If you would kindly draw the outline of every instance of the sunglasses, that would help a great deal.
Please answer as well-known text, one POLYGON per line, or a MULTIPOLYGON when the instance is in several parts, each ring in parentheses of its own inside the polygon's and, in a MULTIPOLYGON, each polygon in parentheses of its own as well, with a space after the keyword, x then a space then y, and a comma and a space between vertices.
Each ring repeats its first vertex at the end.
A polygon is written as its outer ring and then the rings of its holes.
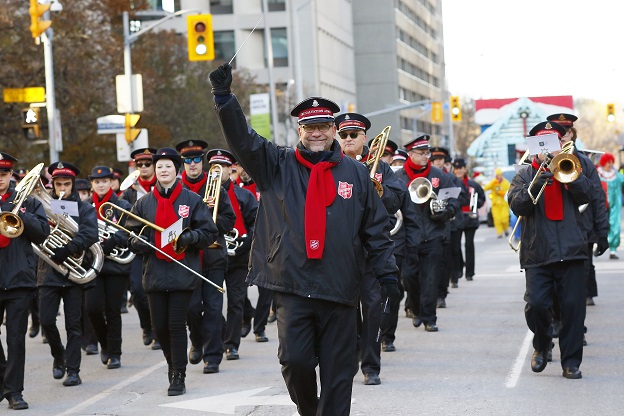
POLYGON ((301 126, 306 133, 312 133, 317 129, 322 133, 326 133, 331 127, 333 125, 329 124, 309 124, 307 125, 303 125, 301 126))
POLYGON ((136 166, 140 168, 141 167, 150 167, 152 166, 152 162, 138 162, 137 161, 136 166))
POLYGON ((187 164, 195 163, 199 163, 204 159, 201 157, 197 157, 193 158, 184 158, 184 163, 187 164))
POLYGON ((355 139, 358 137, 360 133, 358 132, 348 132, 350 133, 344 132, 340 132, 342 133, 339 133, 340 138, 345 139, 348 137, 352 138, 350 139, 355 139))

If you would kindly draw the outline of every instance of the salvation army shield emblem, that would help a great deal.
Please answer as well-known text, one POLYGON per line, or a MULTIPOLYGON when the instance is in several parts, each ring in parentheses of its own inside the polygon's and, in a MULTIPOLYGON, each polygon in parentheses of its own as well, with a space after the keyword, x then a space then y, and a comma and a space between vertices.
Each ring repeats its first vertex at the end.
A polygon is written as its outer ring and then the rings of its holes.
POLYGON ((382 182, 383 176, 381 173, 375 173, 375 179, 380 183, 382 182))
POLYGON ((440 185, 440 179, 438 177, 434 177, 433 179, 432 177, 431 183, 433 188, 438 188, 440 185))
POLYGON ((188 205, 180 205, 178 211, 178 215, 182 218, 186 218, 189 216, 190 208, 188 205))
POLYGON ((352 195, 352 189, 353 185, 345 182, 339 181, 339 184, 337 192, 343 199, 350 199, 352 195))
POLYGON ((319 240, 310 240, 310 247, 312 250, 316 250, 318 249, 320 245, 319 240))

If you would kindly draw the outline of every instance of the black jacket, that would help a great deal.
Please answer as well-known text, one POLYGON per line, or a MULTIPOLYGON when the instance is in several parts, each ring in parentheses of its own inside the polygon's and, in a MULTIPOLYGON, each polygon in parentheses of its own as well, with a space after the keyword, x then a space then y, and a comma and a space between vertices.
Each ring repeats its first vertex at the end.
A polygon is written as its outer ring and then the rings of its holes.
MULTIPOLYGON (((470 229, 475 229, 479 228, 480 222, 479 224, 478 212, 476 218, 471 218, 472 211, 470 209, 470 200, 474 191, 477 195, 477 210, 483 206, 486 202, 486 198, 485 193, 480 185, 475 181, 469 178, 468 179, 468 191, 469 201, 467 204, 463 204, 461 207, 463 212, 463 218, 461 222, 460 228, 463 230, 470 229), (469 211, 463 211, 465 209, 469 211)), ((457 214, 456 218, 461 215, 457 214)))
MULTIPOLYGON (((508 192, 508 199, 511 210, 518 216, 522 216, 522 229, 520 255, 520 264, 522 268, 538 267, 563 261, 587 259, 589 254, 586 234, 580 226, 581 215, 577 207, 589 202, 593 194, 592 182, 584 175, 580 175, 578 179, 562 186, 563 221, 554 221, 546 218, 544 209, 545 197, 543 193, 535 206, 528 193, 528 186, 537 172, 532 166, 527 166, 516 173, 508 192)), ((537 195, 538 189, 532 189, 533 195, 537 195)))
POLYGON ((606 195, 602 186, 601 180, 593 163, 587 156, 575 150, 575 156, 577 156, 581 165, 583 174, 589 178, 593 186, 593 191, 590 204, 584 210, 581 216, 581 225, 586 233, 589 243, 597 243, 599 238, 607 238, 610 226, 606 201, 606 195))
MULTIPOLYGON (((81 201, 75 189, 66 200, 77 202, 79 215, 78 217, 71 217, 78 225, 78 231, 66 246, 72 254, 85 253, 82 265, 85 269, 92 265, 91 255, 88 250, 90 246, 99 242, 96 211, 90 203, 81 201)), ((37 275, 38 286, 60 286, 79 285, 85 288, 93 286, 94 281, 83 285, 73 282, 59 273, 47 263, 40 259, 37 275)))
MULTIPOLYGON (((0 290, 7 290, 21 288, 36 288, 36 282, 37 256, 34 252, 31 243, 41 244, 49 234, 50 230, 45 212, 41 203, 32 197, 28 197, 22 205, 18 213, 24 224, 24 231, 19 237, 13 238, 5 248, 0 248, 0 290)), ((7 191, 11 194, 4 203, 13 203, 15 198, 15 190, 12 183, 7 191)))
POLYGON ((367 252, 377 278, 396 281, 397 268, 392 254, 393 244, 388 235, 388 214, 372 184, 367 169, 360 163, 342 155, 338 142, 334 141, 328 161, 340 162, 331 169, 337 192, 335 200, 326 210, 326 223, 325 246, 322 259, 307 259, 304 231, 304 210, 310 170, 296 160, 295 150, 278 147, 260 136, 247 125, 245 116, 237 100, 232 95, 228 101, 217 109, 225 137, 237 159, 254 180, 261 195, 251 255, 251 267, 249 278, 256 285, 277 291, 291 293, 304 297, 321 299, 355 306, 358 298, 359 282, 364 272, 367 252))
MULTIPOLYGON (((104 277, 110 275, 119 275, 130 276, 132 262, 125 264, 121 264, 109 258, 105 257, 102 269, 99 274, 99 277, 104 277)), ((109 224, 108 229, 112 231, 117 231, 111 237, 117 247, 128 247, 128 234, 124 231, 117 229, 113 226, 109 224)), ((113 193, 110 198, 109 202, 122 208, 128 211, 131 211, 132 206, 129 202, 113 193)), ((126 216, 122 216, 122 212, 118 210, 113 210, 114 214, 112 218, 116 223, 121 218, 120 226, 125 226, 126 216)))
MULTIPOLYGON (((193 232, 197 233, 198 241, 186 249, 184 257, 180 262, 199 273, 200 267, 199 251, 206 248, 216 240, 218 232, 216 226, 212 220, 209 209, 200 197, 184 187, 173 204, 174 212, 179 216, 180 206, 188 206, 188 214, 183 221, 183 229, 190 228, 193 232)), ((200 286, 200 278, 175 262, 157 258, 154 250, 150 249, 143 253, 143 286, 146 292, 165 291, 178 291, 193 290, 200 286)), ((139 199, 132 209, 133 213, 154 224, 156 214, 157 200, 153 191, 139 199)), ((133 218, 129 218, 125 224, 128 229, 138 234, 143 225, 133 218)), ((147 228, 143 234, 151 244, 155 245, 154 229, 147 228)), ((135 244, 130 244, 135 251, 139 247, 135 244)), ((162 191, 162 189, 158 183, 156 186, 162 191)))
MULTIPOLYGON (((255 195, 249 190, 234 184, 233 190, 239 205, 247 233, 246 236, 239 235, 238 239, 242 244, 235 252, 235 256, 230 256, 228 260, 228 270, 239 268, 248 268, 249 264, 249 255, 251 247, 251 243, 253 239, 256 217, 259 205, 255 195)), ((224 189, 229 189, 232 180, 227 180, 223 185, 224 189)))

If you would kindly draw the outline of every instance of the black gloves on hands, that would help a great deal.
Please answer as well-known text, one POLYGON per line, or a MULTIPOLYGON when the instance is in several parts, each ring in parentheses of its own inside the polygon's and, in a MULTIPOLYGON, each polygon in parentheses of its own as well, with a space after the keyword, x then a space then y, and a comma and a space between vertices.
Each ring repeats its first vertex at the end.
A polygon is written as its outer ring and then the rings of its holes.
POLYGON ((546 181, 553 177, 553 174, 550 172, 540 172, 538 177, 532 189, 531 190, 531 194, 535 197, 536 197, 546 181))
POLYGON ((380 284, 382 300, 382 303, 385 303, 387 298, 389 301, 389 303, 394 304, 400 302, 401 298, 401 294, 398 287, 398 283, 395 279, 394 281, 385 281, 380 284))
POLYGON ((177 240, 177 247, 181 248, 183 247, 185 248, 197 243, 199 238, 199 237, 196 231, 190 230, 186 230, 181 233, 177 240))
POLYGON ((61 264, 67 260, 71 254, 70 250, 65 246, 62 246, 54 250, 54 254, 49 258, 57 264, 61 264))
POLYGON ((110 255, 113 250, 116 246, 116 245, 115 241, 111 238, 110 238, 103 243, 101 245, 103 251, 106 256, 110 255))
POLYGON ((213 95, 228 95, 232 92, 230 88, 232 83, 232 67, 228 63, 224 63, 210 73, 209 78, 212 85, 212 91, 213 95))
POLYGON ((605 237, 600 237, 598 241, 596 250, 594 252, 594 256, 598 257, 605 253, 606 251, 609 247, 608 239, 605 237))
POLYGON ((146 243, 148 240, 146 236, 140 235, 142 236, 132 237, 130 240, 130 247, 133 252, 138 253, 147 253, 151 251, 152 251, 152 247, 146 243))
POLYGON ((250 248, 251 248, 252 238, 250 235, 245 235, 243 236, 238 238, 237 241, 241 243, 240 244, 239 248, 236 250, 236 254, 241 254, 249 252, 250 248))
POLYGON ((438 212, 440 213, 431 214, 431 219, 436 222, 445 222, 449 220, 454 217, 455 213, 453 209, 447 206, 447 207, 444 211, 438 212))

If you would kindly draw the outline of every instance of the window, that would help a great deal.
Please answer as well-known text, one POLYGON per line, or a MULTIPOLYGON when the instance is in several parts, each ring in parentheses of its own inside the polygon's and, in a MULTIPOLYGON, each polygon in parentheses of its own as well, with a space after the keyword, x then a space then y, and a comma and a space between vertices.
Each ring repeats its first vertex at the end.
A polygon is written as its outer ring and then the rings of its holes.
MULTIPOLYGON (((228 61, 234 56, 235 50, 235 40, 233 31, 214 31, 214 40, 215 60, 219 60, 228 61)), ((231 63, 235 68, 235 60, 231 63)))
POLYGON ((210 0, 210 12, 213 14, 233 14, 233 0, 210 0))
POLYGON ((286 8, 285 4, 285 0, 267 0, 269 13, 270 12, 277 11, 284 11, 286 8))
POLYGON ((273 54, 273 67, 287 67, 289 63, 288 62, 288 42, 286 28, 272 28, 271 31, 271 35, 273 54))

